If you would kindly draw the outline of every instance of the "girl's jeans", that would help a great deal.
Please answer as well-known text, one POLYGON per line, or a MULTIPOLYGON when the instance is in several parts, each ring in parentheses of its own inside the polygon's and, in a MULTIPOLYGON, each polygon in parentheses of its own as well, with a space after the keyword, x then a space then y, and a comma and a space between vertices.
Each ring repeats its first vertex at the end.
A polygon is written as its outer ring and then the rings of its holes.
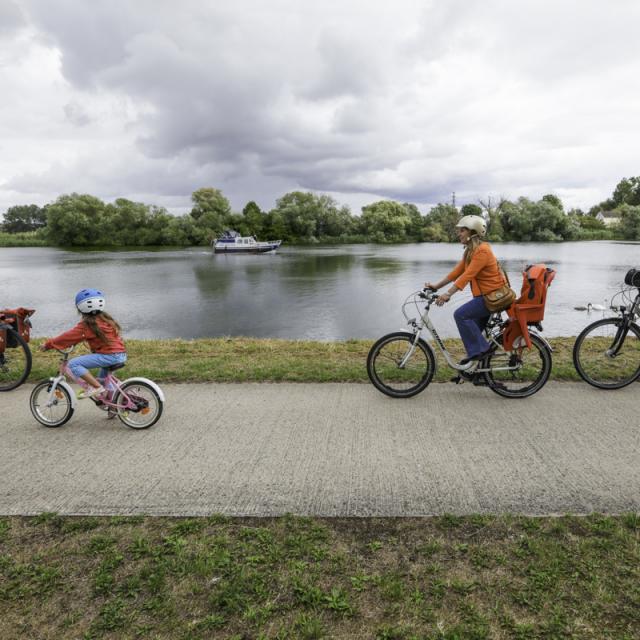
POLYGON ((483 296, 477 296, 455 310, 454 316, 458 329, 466 350, 468 357, 472 357, 486 351, 490 346, 484 337, 482 333, 491 314, 487 309, 485 305, 483 296))
POLYGON ((104 379, 109 371, 105 368, 115 364, 125 363, 127 355, 124 351, 122 353, 105 354, 95 353, 84 355, 71 359, 68 364, 71 371, 75 377, 80 377, 86 373, 88 369, 101 368, 97 378, 104 379))

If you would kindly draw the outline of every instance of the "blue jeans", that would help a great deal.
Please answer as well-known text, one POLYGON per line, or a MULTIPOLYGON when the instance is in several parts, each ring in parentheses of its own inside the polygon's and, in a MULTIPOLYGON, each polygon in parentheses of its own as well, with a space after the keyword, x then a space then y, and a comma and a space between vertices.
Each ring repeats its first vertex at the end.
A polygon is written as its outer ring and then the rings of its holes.
POLYGON ((127 354, 123 351, 122 353, 106 354, 95 353, 84 355, 71 359, 68 364, 71 371, 75 377, 80 377, 86 373, 88 369, 101 368, 97 377, 103 379, 108 373, 106 367, 116 364, 124 363, 127 358, 127 354))
POLYGON ((486 308, 483 296, 478 296, 456 309, 454 313, 454 318, 467 353, 469 358, 484 352, 489 348, 489 344, 483 336, 483 331, 491 314, 486 308))

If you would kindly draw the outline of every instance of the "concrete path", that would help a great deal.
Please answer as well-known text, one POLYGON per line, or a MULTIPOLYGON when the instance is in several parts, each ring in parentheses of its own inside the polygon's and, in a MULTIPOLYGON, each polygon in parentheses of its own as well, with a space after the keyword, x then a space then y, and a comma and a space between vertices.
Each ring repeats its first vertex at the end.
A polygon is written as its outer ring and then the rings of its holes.
POLYGON ((187 515, 214 514, 267 516, 291 513, 324 516, 405 516, 499 512, 539 514, 640 511, 640 401, 638 384, 617 392, 598 391, 584 384, 552 383, 528 400, 508 400, 471 385, 434 384, 411 400, 390 400, 366 384, 231 384, 163 385, 167 398, 163 419, 148 431, 135 432, 112 420, 84 400, 69 423, 58 429, 46 429, 34 421, 27 407, 31 386, 0 394, 0 514, 34 514, 50 510, 65 514, 124 514, 187 515))

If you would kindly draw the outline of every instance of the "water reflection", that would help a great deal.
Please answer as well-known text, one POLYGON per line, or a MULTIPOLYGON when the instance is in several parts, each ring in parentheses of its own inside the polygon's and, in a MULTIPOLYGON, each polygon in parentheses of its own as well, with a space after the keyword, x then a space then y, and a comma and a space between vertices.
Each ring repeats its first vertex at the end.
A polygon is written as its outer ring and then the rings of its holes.
MULTIPOLYGON (((77 319, 72 300, 76 291, 89 285, 107 291, 110 311, 121 321, 130 337, 196 337, 230 335, 319 339, 373 338, 403 325, 400 306, 405 297, 428 280, 442 279, 460 259, 463 250, 459 245, 413 244, 389 246, 358 245, 323 247, 283 247, 277 254, 233 256, 217 255, 203 248, 179 250, 72 251, 44 248, 0 249, 0 307, 34 306, 38 311, 34 319, 36 335, 51 335, 70 327, 77 319)), ((545 262, 559 272, 551 288, 545 328, 546 335, 576 335, 584 325, 598 315, 573 311, 573 307, 610 299, 622 282, 627 269, 640 263, 640 246, 636 243, 593 242, 589 243, 494 245, 495 252, 507 270, 515 289, 520 289, 522 267, 533 262, 545 262)), ((457 335, 452 316, 453 310, 469 298, 469 291, 457 295, 452 304, 433 310, 433 318, 443 336, 457 335)))

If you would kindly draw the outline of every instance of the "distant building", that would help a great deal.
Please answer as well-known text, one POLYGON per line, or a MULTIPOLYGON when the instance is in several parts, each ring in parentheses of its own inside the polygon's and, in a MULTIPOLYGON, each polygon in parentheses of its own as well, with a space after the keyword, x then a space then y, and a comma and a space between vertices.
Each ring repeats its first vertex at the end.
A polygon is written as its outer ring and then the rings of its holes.
POLYGON ((601 211, 595 216, 597 220, 603 222, 606 226, 610 226, 619 223, 620 219, 618 212, 614 211, 601 211))

